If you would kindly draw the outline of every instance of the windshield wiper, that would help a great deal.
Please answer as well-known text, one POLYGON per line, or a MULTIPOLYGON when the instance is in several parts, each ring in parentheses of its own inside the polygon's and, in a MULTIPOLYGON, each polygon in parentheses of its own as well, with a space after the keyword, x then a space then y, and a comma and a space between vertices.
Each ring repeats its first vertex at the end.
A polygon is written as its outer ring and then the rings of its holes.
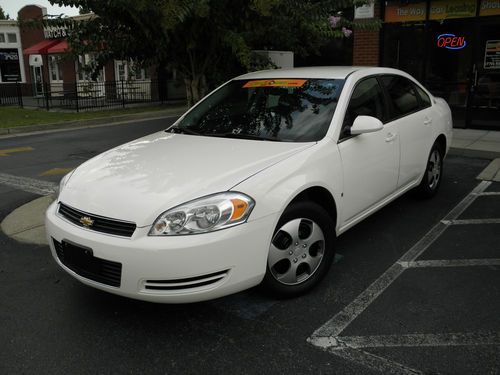
POLYGON ((243 133, 238 133, 227 132, 223 133, 208 133, 203 135, 208 136, 221 137, 230 138, 247 139, 251 140, 272 141, 277 142, 281 142, 282 140, 275 138, 251 134, 243 133))
POLYGON ((182 134, 197 135, 199 136, 204 134, 202 134, 184 127, 179 127, 175 126, 168 129, 166 131, 174 133, 182 134))

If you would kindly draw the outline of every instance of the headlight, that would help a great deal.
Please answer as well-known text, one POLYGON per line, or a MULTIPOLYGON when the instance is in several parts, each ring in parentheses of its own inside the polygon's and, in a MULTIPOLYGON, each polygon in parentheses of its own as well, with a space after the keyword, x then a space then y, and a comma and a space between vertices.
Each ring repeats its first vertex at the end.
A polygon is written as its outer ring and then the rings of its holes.
POLYGON ((245 222, 250 214, 255 204, 253 199, 241 193, 231 192, 226 192, 213 195, 194 200, 169 210, 160 215, 156 220, 148 234, 152 236, 179 235, 202 233, 208 232, 230 227, 245 222))
POLYGON ((74 170, 72 170, 63 177, 60 182, 58 190, 56 192, 56 197, 58 198, 62 190, 71 176, 73 174, 74 170))

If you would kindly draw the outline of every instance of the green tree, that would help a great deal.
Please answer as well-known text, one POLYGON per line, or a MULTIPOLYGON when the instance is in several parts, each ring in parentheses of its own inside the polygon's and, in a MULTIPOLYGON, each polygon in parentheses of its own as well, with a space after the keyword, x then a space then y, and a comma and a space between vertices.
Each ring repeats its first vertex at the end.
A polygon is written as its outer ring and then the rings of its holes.
MULTIPOLYGON (((70 29, 70 42, 72 54, 95 53, 96 58, 95 69, 110 59, 132 59, 141 65, 158 65, 160 79, 167 67, 174 68, 182 74, 186 84, 188 101, 190 105, 202 98, 208 89, 207 78, 220 75, 229 59, 236 59, 246 70, 256 66, 251 50, 256 49, 286 49, 302 55, 315 51, 329 38, 345 36, 345 28, 353 26, 352 21, 340 18, 333 28, 329 18, 343 8, 366 2, 354 0, 141 0, 117 0, 113 1, 91 0, 52 0, 51 3, 81 8, 92 11, 96 16, 82 22, 62 18, 46 21, 55 24, 64 25, 70 29)), ((377 27, 376 23, 368 23, 362 27, 377 27)))
POLYGON ((0 5, 0 20, 6 20, 10 19, 9 14, 4 13, 4 11, 2 7, 0 5))

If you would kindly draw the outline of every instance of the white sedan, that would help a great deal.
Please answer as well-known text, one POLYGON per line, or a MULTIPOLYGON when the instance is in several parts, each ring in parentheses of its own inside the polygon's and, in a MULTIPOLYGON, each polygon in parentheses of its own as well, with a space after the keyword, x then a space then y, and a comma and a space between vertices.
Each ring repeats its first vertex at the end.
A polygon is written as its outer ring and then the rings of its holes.
POLYGON ((53 256, 62 269, 85 284, 115 294, 153 302, 182 303, 213 299, 258 285, 279 296, 296 296, 309 290, 325 276, 334 256, 336 237, 409 190, 416 189, 424 196, 431 197, 438 191, 442 177, 443 159, 451 143, 452 121, 449 105, 442 99, 436 98, 407 73, 387 68, 325 67, 264 71, 239 76, 217 89, 182 116, 169 128, 110 150, 87 161, 62 179, 58 198, 46 212, 46 229, 53 256))

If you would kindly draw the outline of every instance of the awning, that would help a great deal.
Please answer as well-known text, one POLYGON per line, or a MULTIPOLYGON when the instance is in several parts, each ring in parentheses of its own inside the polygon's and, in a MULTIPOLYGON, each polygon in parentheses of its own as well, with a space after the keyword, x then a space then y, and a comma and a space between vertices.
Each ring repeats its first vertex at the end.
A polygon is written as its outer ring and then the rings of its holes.
POLYGON ((56 45, 56 44, 60 43, 60 40, 45 40, 23 50, 23 54, 27 55, 34 54, 47 54, 47 50, 51 47, 56 45))
POLYGON ((63 39, 65 40, 59 40, 59 43, 56 44, 49 48, 47 51, 48 54, 58 54, 66 52, 69 48, 69 46, 67 40, 63 39))

